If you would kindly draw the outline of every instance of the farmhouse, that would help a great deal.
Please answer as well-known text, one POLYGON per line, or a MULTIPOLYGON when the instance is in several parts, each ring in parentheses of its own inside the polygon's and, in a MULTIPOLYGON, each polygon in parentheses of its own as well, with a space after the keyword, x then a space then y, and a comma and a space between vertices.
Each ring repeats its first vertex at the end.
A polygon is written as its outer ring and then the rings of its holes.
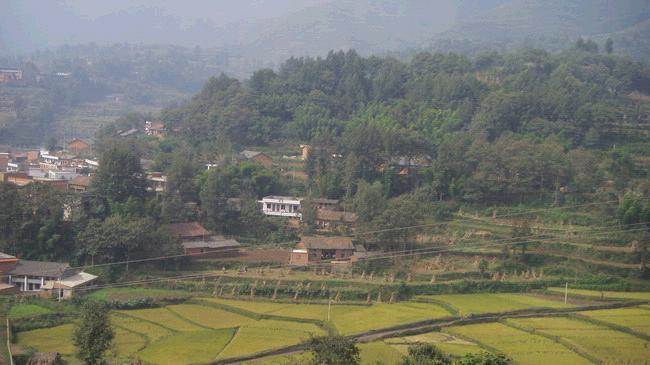
POLYGON ((167 182, 167 177, 161 173, 157 172, 147 173, 145 178, 147 183, 147 190, 152 192, 161 193, 166 190, 167 182))
POLYGON ((231 239, 227 239, 221 236, 211 236, 205 240, 193 241, 186 241, 182 243, 185 254, 193 255, 197 258, 220 258, 238 256, 240 244, 238 241, 231 239))
POLYGON ((68 185, 68 189, 69 191, 78 192, 86 192, 89 188, 91 180, 90 176, 78 176, 69 181, 68 185))
POLYGON ((349 261, 354 253, 354 246, 350 237, 336 237, 314 236, 303 236, 301 240, 292 251, 290 261, 291 265, 303 266, 308 264, 325 260, 330 261, 349 261))
POLYGON ((171 223, 168 227, 172 235, 177 237, 184 241, 199 241, 206 240, 209 235, 210 237, 210 232, 197 222, 186 222, 182 223, 171 223))
POLYGON ((24 186, 29 184, 33 182, 32 177, 26 173, 22 172, 2 172, 0 175, 0 182, 9 182, 14 184, 18 186, 24 186))
POLYGON ((271 168, 273 165, 273 160, 269 156, 262 152, 246 150, 239 153, 240 159, 245 160, 251 160, 256 161, 266 168, 271 168))
POLYGON ((23 74, 22 70, 18 69, 8 68, 3 68, 1 69, 0 70, 0 83, 6 83, 18 81, 22 80, 23 76, 23 74))
POLYGON ((265 215, 274 216, 298 218, 302 217, 300 210, 303 198, 280 196, 266 196, 259 202, 262 206, 262 211, 265 215))
POLYGON ((76 138, 75 138, 66 145, 66 149, 69 151, 76 153, 82 153, 87 151, 90 149, 90 145, 86 142, 80 139, 76 138))
POLYGON ((162 137, 166 135, 167 131, 163 123, 159 122, 145 121, 145 134, 151 136, 155 136, 162 137))
POLYGON ((332 229, 343 226, 352 226, 356 223, 357 219, 357 214, 350 212, 334 211, 322 209, 316 210, 316 216, 315 223, 319 228, 324 229, 332 229))
POLYGON ((51 294, 60 299, 68 298, 72 296, 75 290, 87 285, 98 277, 97 276, 73 269, 66 263, 47 262, 24 260, 18 260, 16 266, 8 272, 8 283, 17 286, 23 292, 43 292, 51 294))

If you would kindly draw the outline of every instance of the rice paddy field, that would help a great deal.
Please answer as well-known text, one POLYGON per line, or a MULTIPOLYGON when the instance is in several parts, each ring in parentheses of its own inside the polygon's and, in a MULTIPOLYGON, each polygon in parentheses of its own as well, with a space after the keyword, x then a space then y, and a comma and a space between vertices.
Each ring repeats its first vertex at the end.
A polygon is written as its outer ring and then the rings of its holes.
POLYGON ((500 293, 498 294, 464 294, 448 295, 418 296, 417 299, 440 301, 452 307, 462 316, 471 314, 492 313, 534 308, 564 308, 572 306, 559 301, 527 294, 518 294, 500 293))
POLYGON ((449 333, 439 332, 436 331, 418 335, 403 337, 390 338, 383 341, 390 345, 405 355, 407 352, 409 346, 419 343, 428 343, 433 345, 445 353, 456 356, 462 356, 468 353, 472 353, 480 352, 482 349, 477 343, 456 337, 449 333))
MULTIPOLYGON (((331 306, 330 320, 339 333, 348 335, 410 323, 451 316, 451 313, 439 305, 432 303, 407 302, 392 304, 382 303, 371 305, 341 305, 335 304, 331 306)), ((328 306, 320 304, 298 304, 263 302, 220 299, 205 299, 208 301, 256 313, 262 315, 269 315, 326 321, 327 317, 328 306)))
POLYGON ((650 311, 641 307, 636 307, 632 308, 626 308, 602 310, 598 310, 582 312, 580 314, 596 320, 611 324, 628 328, 638 333, 648 336, 650 336, 650 311))
MULTIPOLYGON (((313 336, 325 335, 328 329, 348 336, 428 320, 531 308, 565 308, 565 304, 550 297, 521 294, 464 294, 417 297, 420 301, 409 301, 392 304, 380 303, 369 305, 333 304, 327 325, 328 306, 321 304, 301 304, 200 297, 180 304, 147 309, 111 311, 111 319, 116 335, 113 346, 106 354, 108 364, 122 363, 127 359, 138 358, 150 365, 185 364, 205 364, 218 360, 250 355, 303 343, 313 336)), ((457 357, 486 350, 506 354, 517 364, 589 364, 595 361, 604 364, 645 364, 650 357, 650 343, 646 340, 650 332, 650 305, 640 305, 635 307, 582 311, 569 316, 509 319, 499 322, 458 325, 423 334, 393 337, 359 344, 363 365, 375 364, 380 361, 387 365, 396 364, 407 352, 409 346, 418 343, 430 343, 446 353, 457 357)), ((57 351, 72 365, 79 364, 74 357, 75 348, 71 341, 74 324, 67 324, 17 333, 14 340, 23 348, 41 351, 57 351)), ((8 312, 17 320, 52 312, 50 308, 36 304, 17 304, 8 312)), ((258 359, 247 364, 299 364, 309 360, 310 353, 302 353, 258 359)))
MULTIPOLYGON (((612 291, 601 291, 578 289, 568 289, 569 296, 574 295, 597 298, 598 299, 618 299, 639 300, 643 300, 650 301, 650 292, 634 292, 612 291)), ((548 291, 564 295, 566 288, 554 287, 547 289, 548 291)))
POLYGON ((650 358, 650 342, 641 338, 619 331, 613 330, 607 327, 575 319, 560 317, 550 318, 509 319, 511 322, 531 328, 538 332, 562 338, 579 350, 589 354, 604 364, 647 364, 650 358))
POLYGON ((446 328, 445 332, 472 340, 490 349, 506 354, 518 364, 525 365, 542 364, 573 365, 592 364, 589 360, 560 344, 542 336, 534 335, 524 331, 510 327, 500 323, 479 324, 446 328))

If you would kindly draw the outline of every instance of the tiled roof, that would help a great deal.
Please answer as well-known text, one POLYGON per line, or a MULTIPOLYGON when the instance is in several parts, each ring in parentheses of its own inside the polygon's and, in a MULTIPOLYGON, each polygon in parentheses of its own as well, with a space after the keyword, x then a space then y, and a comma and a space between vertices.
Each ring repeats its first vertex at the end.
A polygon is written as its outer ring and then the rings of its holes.
POLYGON ((190 238, 201 237, 210 235, 210 232, 197 222, 188 222, 186 223, 177 223, 169 224, 169 228, 172 234, 184 238, 190 238))
POLYGON ((238 241, 231 239, 227 239, 221 236, 214 236, 204 241, 187 241, 182 243, 183 248, 187 249, 194 248, 210 248, 214 249, 219 248, 234 247, 238 247, 241 245, 238 241))
POLYGON ((58 281, 57 285, 58 284, 69 288, 73 288, 77 286, 85 284, 96 279, 97 276, 84 272, 79 272, 72 275, 66 277, 58 281))
POLYGON ((255 157, 258 155, 262 154, 262 152, 247 150, 243 150, 245 151, 240 152, 240 155, 245 158, 250 159, 255 157))
POLYGON ((322 209, 318 209, 316 215, 316 219, 326 221, 334 221, 346 223, 355 223, 357 219, 357 214, 350 212, 334 211, 322 209))
POLYGON ((69 268, 69 264, 67 263, 46 262, 42 261, 19 260, 15 268, 8 273, 12 275, 18 275, 37 276, 61 278, 69 268))
POLYGON ((90 185, 91 178, 88 176, 78 176, 70 180, 69 184, 74 185, 89 187, 90 185))
POLYGON ((348 237, 343 237, 339 236, 335 237, 315 236, 303 236, 301 240, 301 244, 308 249, 354 249, 352 242, 352 238, 348 237))
POLYGON ((335 199, 316 198, 311 201, 314 203, 323 204, 327 204, 334 205, 339 204, 339 200, 335 199))

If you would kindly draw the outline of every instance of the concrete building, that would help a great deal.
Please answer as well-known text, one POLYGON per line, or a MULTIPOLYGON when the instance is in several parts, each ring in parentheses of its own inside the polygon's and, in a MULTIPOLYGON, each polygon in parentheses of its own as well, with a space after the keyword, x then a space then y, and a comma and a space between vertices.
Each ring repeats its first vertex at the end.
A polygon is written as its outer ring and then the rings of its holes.
POLYGON ((297 218, 302 218, 301 209, 301 203, 303 198, 280 196, 266 196, 259 202, 262 206, 262 212, 268 216, 273 216, 297 218))

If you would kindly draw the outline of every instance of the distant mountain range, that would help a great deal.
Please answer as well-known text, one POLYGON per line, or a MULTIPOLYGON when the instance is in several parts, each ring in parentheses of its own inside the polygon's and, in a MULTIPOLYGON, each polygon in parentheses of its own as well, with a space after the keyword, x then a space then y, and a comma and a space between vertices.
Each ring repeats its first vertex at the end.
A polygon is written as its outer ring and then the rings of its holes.
POLYGON ((552 50, 563 49, 581 36, 603 42, 608 37, 614 38, 616 52, 629 54, 650 61, 650 0, 313 0, 188 0, 181 2, 166 0, 117 0, 109 2, 86 0, 7 0, 0 15, 0 55, 27 53, 43 48, 78 43, 114 44, 119 43, 172 44, 216 49, 232 58, 233 71, 240 74, 262 67, 273 67, 290 56, 325 55, 328 51, 353 48, 362 54, 397 52, 429 48, 442 51, 455 51, 472 54, 485 49, 507 50, 524 46, 542 47, 552 50))
POLYGON ((437 50, 451 50, 469 53, 490 49, 504 50, 528 46, 557 50, 574 43, 578 37, 590 38, 603 43, 609 36, 614 40, 616 52, 629 54, 641 59, 650 60, 650 1, 646 0, 493 0, 484 1, 468 0, 462 2, 459 11, 458 22, 448 30, 432 36, 431 47, 437 50), (475 7, 477 3, 481 3, 480 11, 475 7))

